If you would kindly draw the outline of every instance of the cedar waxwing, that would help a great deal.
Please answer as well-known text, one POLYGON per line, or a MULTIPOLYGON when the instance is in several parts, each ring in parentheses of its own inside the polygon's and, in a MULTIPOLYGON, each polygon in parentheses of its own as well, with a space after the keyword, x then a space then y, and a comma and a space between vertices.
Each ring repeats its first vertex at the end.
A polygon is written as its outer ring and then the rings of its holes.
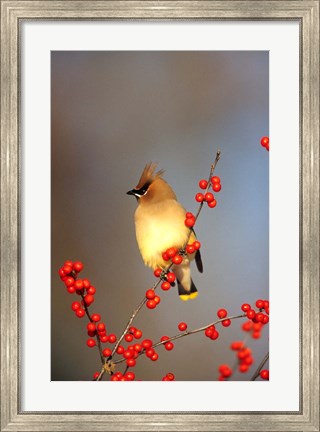
MULTIPOLYGON (((162 253, 169 248, 174 247, 181 249, 185 246, 190 232, 189 228, 185 226, 186 211, 178 201, 174 192, 168 183, 162 178, 163 170, 159 171, 155 173, 156 164, 150 162, 144 169, 137 186, 126 193, 135 196, 138 202, 138 206, 135 213, 135 225, 137 241, 144 263, 153 269, 167 267, 168 263, 162 257, 162 253)), ((175 273, 178 285, 178 292, 181 299, 186 300, 195 298, 198 294, 197 290, 191 278, 190 271, 190 260, 195 258, 198 270, 202 273, 203 269, 200 252, 198 249, 194 254, 184 256, 181 264, 177 265, 173 265, 172 270, 175 273)), ((188 243, 192 243, 197 239, 193 230, 188 243)))

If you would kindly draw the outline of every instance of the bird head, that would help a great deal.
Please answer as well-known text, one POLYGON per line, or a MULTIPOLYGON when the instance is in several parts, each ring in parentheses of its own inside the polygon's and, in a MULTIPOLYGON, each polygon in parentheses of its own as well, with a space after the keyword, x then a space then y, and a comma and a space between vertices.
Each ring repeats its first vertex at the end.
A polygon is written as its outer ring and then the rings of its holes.
POLYGON ((126 193, 126 194, 135 196, 138 201, 142 200, 142 202, 154 201, 155 199, 159 199, 165 196, 167 198, 176 198, 175 194, 171 188, 168 184, 162 177, 164 170, 156 171, 155 172, 157 164, 152 162, 146 165, 142 173, 139 181, 136 187, 126 193))

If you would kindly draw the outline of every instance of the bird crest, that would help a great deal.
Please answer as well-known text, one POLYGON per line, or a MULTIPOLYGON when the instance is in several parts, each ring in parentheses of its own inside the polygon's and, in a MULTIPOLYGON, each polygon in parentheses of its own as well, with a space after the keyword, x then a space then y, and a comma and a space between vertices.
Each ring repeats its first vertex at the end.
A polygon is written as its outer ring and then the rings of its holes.
POLYGON ((139 181, 136 187, 138 190, 145 186, 146 184, 150 184, 156 179, 162 176, 165 171, 164 170, 160 170, 156 172, 155 173, 156 166, 157 168, 157 163, 151 162, 150 163, 146 165, 142 173, 139 181))

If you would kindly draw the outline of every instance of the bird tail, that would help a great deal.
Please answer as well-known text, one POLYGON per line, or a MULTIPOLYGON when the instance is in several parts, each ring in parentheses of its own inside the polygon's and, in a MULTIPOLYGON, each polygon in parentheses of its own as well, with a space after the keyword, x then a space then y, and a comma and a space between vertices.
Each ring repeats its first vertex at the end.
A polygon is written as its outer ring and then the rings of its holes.
POLYGON ((189 291, 181 285, 181 284, 178 279, 177 281, 178 287, 178 292, 180 299, 184 301, 196 298, 198 295, 198 291, 194 283, 191 278, 191 287, 189 291))

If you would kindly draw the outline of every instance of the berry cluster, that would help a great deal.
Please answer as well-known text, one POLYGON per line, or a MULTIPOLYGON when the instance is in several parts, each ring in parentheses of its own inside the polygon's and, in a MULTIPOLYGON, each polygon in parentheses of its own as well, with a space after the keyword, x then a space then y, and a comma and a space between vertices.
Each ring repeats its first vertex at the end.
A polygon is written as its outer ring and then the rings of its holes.
POLYGON ((269 151, 269 137, 265 136, 261 138, 260 142, 263 147, 266 148, 267 151, 269 151))
POLYGON ((112 375, 111 380, 112 381, 133 381, 135 378, 135 374, 131 371, 129 371, 123 374, 121 372, 117 372, 112 375))
POLYGON ((258 299, 255 304, 255 305, 259 310, 259 312, 257 312, 252 308, 250 304, 246 303, 242 304, 241 308, 243 312, 245 312, 247 317, 253 321, 254 322, 260 322, 266 325, 269 321, 269 302, 268 300, 264 300, 258 299), (262 313, 264 309, 265 313, 262 313))
MULTIPOLYGON (((118 340, 114 333, 107 334, 106 326, 104 322, 102 322, 100 314, 96 313, 89 313, 89 307, 94 301, 94 296, 96 292, 95 286, 94 288, 88 279, 82 279, 78 278, 79 273, 83 270, 83 264, 79 261, 73 262, 68 259, 59 270, 60 277, 66 286, 68 293, 77 295, 81 297, 81 301, 76 301, 72 302, 71 307, 77 317, 81 318, 86 315, 89 321, 86 327, 88 338, 85 344, 90 348, 97 346, 100 352, 101 359, 108 358, 112 355, 112 350, 108 347, 103 349, 101 345, 106 343, 113 344, 118 340)), ((95 380, 100 374, 95 373, 96 377, 95 380)))
POLYGON ((254 362, 254 358, 252 356, 252 350, 246 346, 243 342, 233 342, 231 345, 231 349, 235 351, 237 351, 238 367, 239 372, 243 373, 247 372, 254 362))
POLYGON ((211 192, 208 191, 211 186, 214 192, 218 192, 221 190, 221 186, 220 179, 218 176, 212 176, 209 183, 206 179, 201 179, 199 182, 199 187, 204 190, 205 190, 205 194, 200 192, 195 195, 195 200, 200 203, 205 202, 207 202, 208 207, 213 208, 216 206, 217 202, 214 196, 211 192))

